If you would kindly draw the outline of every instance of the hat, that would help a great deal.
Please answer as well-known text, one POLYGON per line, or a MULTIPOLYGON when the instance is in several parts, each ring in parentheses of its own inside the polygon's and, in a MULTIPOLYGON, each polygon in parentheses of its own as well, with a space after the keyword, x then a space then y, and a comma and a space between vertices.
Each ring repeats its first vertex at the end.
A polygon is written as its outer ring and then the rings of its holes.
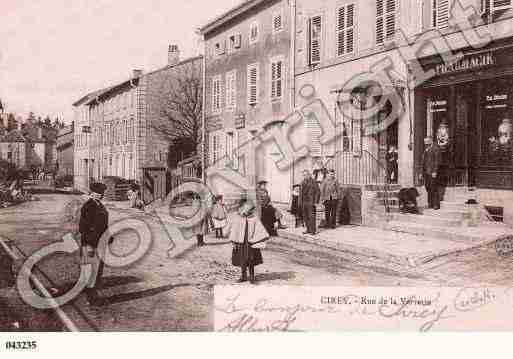
POLYGON ((258 185, 262 184, 266 184, 269 182, 265 180, 261 180, 257 182, 258 185))
POLYGON ((291 187, 293 188, 300 187, 300 184, 295 184, 291 187))
POLYGON ((90 191, 93 192, 103 195, 107 187, 106 185, 100 182, 95 182, 90 184, 90 191))
POLYGON ((327 172, 331 173, 335 173, 335 170, 333 169, 331 169, 327 172))

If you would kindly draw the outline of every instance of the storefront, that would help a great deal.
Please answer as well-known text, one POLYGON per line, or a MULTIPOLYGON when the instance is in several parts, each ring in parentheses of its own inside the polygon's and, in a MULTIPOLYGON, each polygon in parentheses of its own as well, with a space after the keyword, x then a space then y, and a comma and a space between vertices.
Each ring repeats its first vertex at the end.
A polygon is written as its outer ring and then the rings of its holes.
POLYGON ((492 46, 477 51, 473 49, 461 52, 465 55, 457 62, 448 66, 444 65, 439 55, 421 60, 424 70, 434 70, 436 76, 415 90, 415 126, 414 130, 415 150, 415 177, 417 184, 421 185, 419 177, 422 167, 421 159, 424 148, 423 139, 428 136, 433 138, 443 151, 443 159, 448 169, 448 186, 476 187, 480 189, 505 190, 513 190, 512 134, 513 130, 513 40, 500 42, 494 42, 492 46))

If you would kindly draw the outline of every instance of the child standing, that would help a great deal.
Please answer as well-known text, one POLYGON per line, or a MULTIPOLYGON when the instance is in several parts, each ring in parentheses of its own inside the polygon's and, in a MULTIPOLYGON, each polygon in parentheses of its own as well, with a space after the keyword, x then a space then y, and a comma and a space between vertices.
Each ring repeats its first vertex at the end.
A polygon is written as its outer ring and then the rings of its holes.
POLYGON ((215 202, 212 209, 211 215, 215 230, 216 234, 216 238, 223 238, 223 234, 222 230, 227 224, 227 215, 226 210, 222 202, 223 198, 220 194, 215 198, 215 202))
POLYGON ((293 186, 292 196, 292 200, 290 212, 295 218, 295 227, 297 228, 302 225, 301 214, 301 210, 299 205, 300 185, 297 184, 293 186))
POLYGON ((246 198, 241 198, 239 211, 230 222, 227 230, 229 238, 233 245, 232 256, 232 264, 241 268, 241 276, 238 282, 243 282, 247 281, 247 269, 249 269, 249 279, 251 283, 255 283, 255 272, 254 267, 263 263, 263 260, 260 248, 264 248, 266 242, 269 238, 269 234, 255 214, 256 209, 254 203, 246 198))

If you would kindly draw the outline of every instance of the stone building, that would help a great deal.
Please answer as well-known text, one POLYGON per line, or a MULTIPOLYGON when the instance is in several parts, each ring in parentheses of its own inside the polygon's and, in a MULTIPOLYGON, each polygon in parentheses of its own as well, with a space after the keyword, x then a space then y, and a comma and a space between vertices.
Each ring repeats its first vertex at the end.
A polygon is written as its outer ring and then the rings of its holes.
MULTIPOLYGON (((163 115, 166 96, 169 92, 168 85, 176 82, 177 76, 187 68, 194 68, 195 75, 201 80, 201 56, 180 61, 178 47, 171 45, 168 51, 168 63, 165 67, 145 74, 140 70, 134 70, 130 78, 120 83, 86 96, 75 104, 78 122, 75 128, 75 172, 75 177, 83 177, 81 169, 84 165, 81 161, 88 162, 90 179, 99 180, 113 176, 145 184, 145 169, 157 169, 166 171, 169 153, 169 138, 163 134, 155 123, 165 124, 166 119, 163 115)), ((163 194, 159 189, 159 196, 163 194)), ((197 90, 201 93, 201 87, 197 90)))
POLYGON ((511 1, 479 0, 452 1, 390 0, 329 1, 297 0, 292 2, 295 15, 292 27, 294 34, 296 105, 301 108, 312 100, 301 95, 299 89, 313 84, 316 99, 320 99, 338 124, 335 145, 321 145, 320 158, 327 166, 336 168, 341 181, 347 186, 357 185, 365 193, 365 185, 382 184, 387 181, 385 155, 394 146, 398 152, 398 183, 400 187, 418 186, 425 201, 420 178, 424 136, 433 137, 447 152, 449 167, 448 199, 474 197, 483 205, 502 213, 505 222, 513 225, 513 181, 511 145, 512 126, 511 121, 511 75, 513 70, 511 52, 513 42, 511 1), (387 68, 370 81, 359 80, 375 66, 387 68), (477 31, 491 41, 472 43, 477 31), (450 55, 460 53, 459 61, 449 64, 450 55), (476 11, 471 17, 462 10, 467 7, 476 11))
MULTIPOLYGON (((290 9, 287 1, 275 0, 246 1, 211 21, 200 29, 204 39, 206 61, 205 106, 206 138, 208 145, 208 157, 207 166, 225 166, 223 160, 227 160, 230 167, 248 180, 252 188, 259 179, 268 179, 270 194, 274 201, 288 202, 290 197, 291 171, 278 169, 274 162, 280 159, 281 155, 280 151, 272 141, 262 146, 256 146, 254 137, 284 125, 285 117, 290 113, 293 98, 291 88, 294 78, 290 62, 290 9)), ((229 196, 236 196, 240 190, 221 178, 212 178, 211 185, 214 191, 229 196)))

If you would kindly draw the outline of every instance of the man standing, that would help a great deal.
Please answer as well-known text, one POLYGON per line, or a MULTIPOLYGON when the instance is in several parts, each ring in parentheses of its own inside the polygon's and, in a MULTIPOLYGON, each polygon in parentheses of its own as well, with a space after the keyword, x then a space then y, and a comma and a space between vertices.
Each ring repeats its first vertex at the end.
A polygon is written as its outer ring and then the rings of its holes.
POLYGON ((106 187, 104 183, 92 183, 90 186, 90 197, 86 203, 81 207, 81 215, 79 225, 79 231, 81 235, 81 246, 82 256, 88 263, 92 263, 95 270, 92 278, 87 287, 86 291, 87 299, 91 305, 99 305, 100 301, 98 297, 97 289, 101 284, 101 279, 103 274, 104 264, 102 257, 99 252, 99 244, 101 249, 103 247, 100 240, 108 227, 108 211, 101 202, 103 198, 106 187))
POLYGON ((423 168, 423 177, 428 197, 428 207, 436 210, 440 209, 440 202, 438 184, 439 169, 441 162, 441 153, 439 148, 433 144, 432 138, 426 137, 424 141, 426 148, 423 154, 422 162, 423 168))
POLYGON ((316 235, 316 210, 315 206, 319 201, 320 192, 319 187, 317 183, 312 177, 309 170, 304 170, 303 173, 304 178, 301 184, 300 199, 299 198, 300 206, 302 209, 303 214, 303 218, 306 228, 305 234, 309 234, 316 235))
POLYGON ((336 228, 336 215, 339 201, 340 197, 340 186, 338 181, 335 176, 335 172, 332 168, 328 174, 328 175, 323 181, 321 185, 321 201, 325 208, 325 213, 326 227, 332 229, 336 228))

